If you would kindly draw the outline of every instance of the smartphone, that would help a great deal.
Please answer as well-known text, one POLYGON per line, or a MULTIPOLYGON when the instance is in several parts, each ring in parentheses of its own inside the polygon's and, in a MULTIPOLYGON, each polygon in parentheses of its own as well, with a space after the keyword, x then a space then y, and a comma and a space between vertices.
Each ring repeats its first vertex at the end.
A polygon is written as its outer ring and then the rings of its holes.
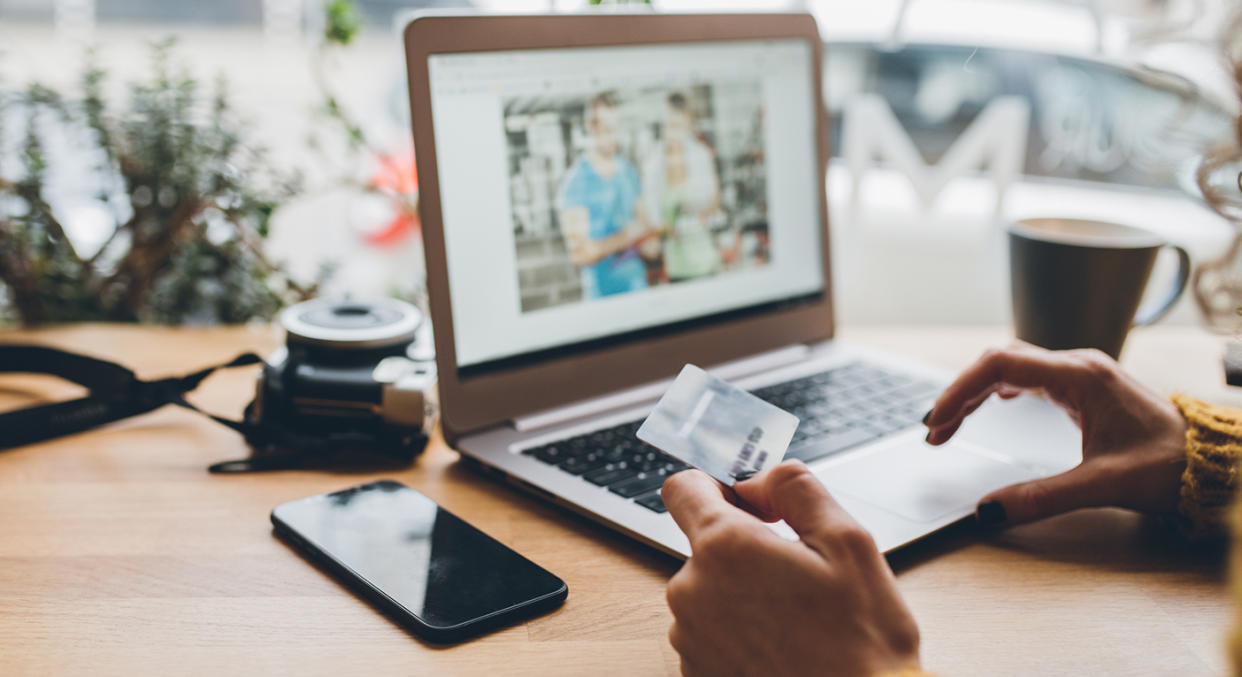
POLYGON ((276 535, 319 563, 394 620, 431 642, 455 642, 558 607, 567 598, 567 586, 561 579, 442 508, 426 496, 395 481, 383 480, 340 491, 281 504, 270 513, 276 535))

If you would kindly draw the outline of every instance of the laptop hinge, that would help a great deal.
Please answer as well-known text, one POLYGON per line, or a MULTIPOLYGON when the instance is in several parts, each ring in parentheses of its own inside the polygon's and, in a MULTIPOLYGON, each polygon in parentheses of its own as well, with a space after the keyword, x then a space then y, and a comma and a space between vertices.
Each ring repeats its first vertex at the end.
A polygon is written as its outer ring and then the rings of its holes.
MULTIPOLYGON (((525 432, 562 424, 569 421, 627 407, 633 407, 645 402, 656 400, 661 396, 673 379, 669 378, 582 401, 516 418, 512 421, 514 428, 520 432, 525 432)), ((722 379, 731 380, 795 363, 806 358, 811 349, 805 344, 795 344, 790 346, 710 367, 706 370, 722 379)))

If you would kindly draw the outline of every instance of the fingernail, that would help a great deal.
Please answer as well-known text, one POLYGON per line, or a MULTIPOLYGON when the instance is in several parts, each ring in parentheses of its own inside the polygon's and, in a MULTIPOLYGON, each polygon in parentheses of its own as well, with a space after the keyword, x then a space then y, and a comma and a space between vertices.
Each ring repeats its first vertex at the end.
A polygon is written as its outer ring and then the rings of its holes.
POLYGON ((754 476, 757 472, 753 470, 744 470, 733 475, 735 481, 740 482, 747 480, 754 476))
POLYGON ((927 425, 935 409, 929 409, 926 413, 922 419, 922 424, 927 425))
POLYGON ((1004 523, 1007 519, 1007 515, 1004 506, 998 501, 993 500, 984 502, 979 504, 976 509, 976 519, 979 524, 985 526, 994 526, 1004 523))

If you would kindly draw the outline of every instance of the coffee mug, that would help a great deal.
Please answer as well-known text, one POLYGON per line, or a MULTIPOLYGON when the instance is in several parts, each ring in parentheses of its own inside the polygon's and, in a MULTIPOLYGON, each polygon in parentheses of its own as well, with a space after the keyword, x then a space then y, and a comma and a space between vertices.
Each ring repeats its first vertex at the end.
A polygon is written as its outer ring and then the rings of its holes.
POLYGON ((1008 227, 1014 328, 1019 339, 1050 349, 1097 348, 1117 359, 1131 327, 1149 325, 1163 317, 1180 297, 1187 284, 1191 268, 1189 255, 1183 248, 1167 243, 1162 237, 1140 228, 1099 221, 1063 218, 1039 218, 1016 221, 1008 227), (1140 308, 1140 304, 1159 251, 1167 247, 1177 252, 1178 270, 1170 289, 1140 308))

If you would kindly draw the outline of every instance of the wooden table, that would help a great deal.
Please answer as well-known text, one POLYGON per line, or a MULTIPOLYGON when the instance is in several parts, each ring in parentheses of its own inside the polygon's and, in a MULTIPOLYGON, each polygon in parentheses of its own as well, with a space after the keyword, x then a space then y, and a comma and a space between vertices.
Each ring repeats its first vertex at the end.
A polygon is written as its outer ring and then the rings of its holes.
MULTIPOLYGON (((668 644, 663 587, 679 563, 595 524, 474 474, 438 439, 410 470, 386 474, 409 484, 567 580, 569 601, 557 612, 453 648, 436 648, 413 639, 272 537, 267 512, 280 502, 369 481, 373 475, 297 472, 221 477, 206 474, 208 463, 246 454, 237 435, 188 411, 171 407, 97 431, 0 454, 0 674, 288 674, 679 674, 677 657, 668 644)), ((961 524, 892 556, 899 582, 922 627, 924 663, 944 675, 1225 675, 1222 642, 1229 619, 1220 552, 1195 550, 1135 514, 1093 509, 992 535, 961 524)), ((146 377, 178 374, 227 359, 243 349, 269 351, 280 337, 268 327, 170 329, 88 325, 0 335, 3 341, 40 341, 124 361, 146 377)), ((1155 328, 1135 333, 1124 359, 1128 366, 1159 390, 1179 388, 1226 400, 1219 365, 1222 340, 1191 328, 1155 328)), ((875 328, 845 332, 845 336, 958 369, 987 346, 1007 340, 1001 328, 875 328)), ((192 399, 214 412, 237 415, 252 389, 253 371, 213 376, 192 399)), ((75 391, 50 378, 11 376, 0 378, 0 409, 75 391)))

